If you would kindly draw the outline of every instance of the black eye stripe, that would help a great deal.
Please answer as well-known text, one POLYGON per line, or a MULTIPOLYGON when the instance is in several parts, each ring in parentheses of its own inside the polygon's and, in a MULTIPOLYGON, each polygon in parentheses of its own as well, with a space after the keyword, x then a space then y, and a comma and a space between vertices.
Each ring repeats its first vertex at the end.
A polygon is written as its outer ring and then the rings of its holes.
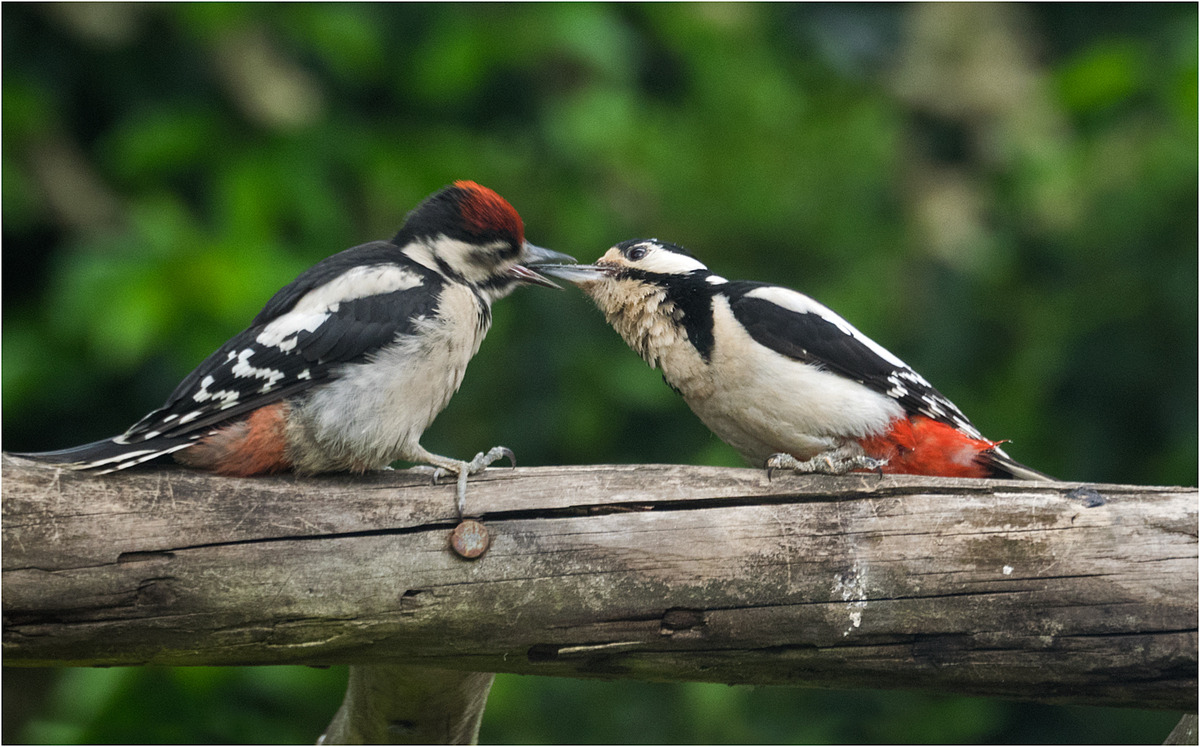
POLYGON ((495 266, 504 261, 516 258, 520 252, 519 247, 510 243, 506 243, 502 246, 494 249, 489 248, 471 252, 469 256, 469 261, 478 266, 483 267, 488 267, 495 266))

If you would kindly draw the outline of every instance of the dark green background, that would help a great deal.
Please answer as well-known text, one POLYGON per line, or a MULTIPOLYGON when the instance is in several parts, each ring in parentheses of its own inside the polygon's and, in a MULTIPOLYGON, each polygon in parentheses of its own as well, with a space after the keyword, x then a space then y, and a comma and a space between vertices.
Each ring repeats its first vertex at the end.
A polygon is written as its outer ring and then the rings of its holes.
MULTIPOLYGON (((326 254, 392 233, 416 202, 454 179, 470 178, 496 189, 522 212, 530 240, 591 261, 620 239, 651 235, 688 246, 723 276, 776 281, 816 296, 917 368, 1017 458, 1063 479, 1195 485, 1197 465, 1197 10, 1195 4, 1029 5, 125 5, 3 4, 3 447, 14 451, 61 447, 113 435, 159 404, 184 374, 253 316, 273 291, 326 254)), ((980 742, 1161 741, 1175 719, 1166 713, 1053 707, 950 696, 499 677, 483 726, 485 742, 980 742)), ((499 442, 514 448, 522 464, 657 462, 734 465, 740 463, 618 338, 579 293, 526 288, 496 306, 494 326, 455 400, 425 436, 432 451, 465 457, 499 442)), ((5 737, 32 741, 191 742, 312 742, 338 705, 344 670, 268 669, 71 670, 56 678, 9 672, 4 685, 36 703, 24 732, 11 733, 29 711, 8 700, 5 737)))

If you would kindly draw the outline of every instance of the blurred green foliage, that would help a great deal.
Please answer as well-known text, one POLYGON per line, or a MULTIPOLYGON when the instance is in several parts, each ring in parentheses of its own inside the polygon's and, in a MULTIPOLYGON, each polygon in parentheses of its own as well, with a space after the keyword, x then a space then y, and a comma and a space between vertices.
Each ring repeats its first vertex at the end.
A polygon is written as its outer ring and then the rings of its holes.
MULTIPOLYGON (((777 281, 816 296, 916 367, 1023 462, 1066 479, 1195 485, 1197 468, 1197 10, 1195 5, 840 5, 10 4, 3 5, 3 432, 5 449, 57 448, 116 434, 161 402, 182 376, 255 314, 272 292, 326 254, 392 233, 421 198, 459 177, 496 188, 522 212, 531 241, 592 260, 617 240, 652 235, 688 246, 724 276, 777 281)), ((583 682, 500 676, 481 734, 486 742, 1160 742, 1174 718, 1167 714, 1042 706, 918 694, 583 682)), ((424 439, 433 452, 466 455, 500 442, 513 448, 525 464, 655 462, 738 465, 738 461, 623 344, 579 294, 524 289, 496 307, 495 324, 458 395, 424 439)), ((16 739, 44 742, 311 742, 338 705, 344 673, 299 668, 69 671, 49 685, 37 716, 16 739)))

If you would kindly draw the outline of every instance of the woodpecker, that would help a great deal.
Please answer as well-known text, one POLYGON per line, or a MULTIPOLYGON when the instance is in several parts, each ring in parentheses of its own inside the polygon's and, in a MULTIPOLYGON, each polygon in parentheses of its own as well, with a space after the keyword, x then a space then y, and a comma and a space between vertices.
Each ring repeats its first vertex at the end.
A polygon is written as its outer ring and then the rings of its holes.
POLYGON ((424 465, 435 477, 457 474, 460 515, 467 477, 506 457, 513 463, 512 451, 499 446, 466 461, 435 455, 419 445, 421 435, 456 392, 491 323, 491 304, 524 283, 559 287, 525 265, 546 262, 573 262, 572 257, 527 243, 519 213, 498 194, 472 181, 458 181, 427 198, 409 214, 399 232, 390 241, 373 241, 326 257, 273 295, 249 326, 217 349, 180 383, 163 405, 114 438, 63 450, 23 455, 74 468, 109 473, 167 455, 188 466, 225 475, 246 476, 290 470, 300 474, 380 469, 397 460, 424 465))
POLYGON ((906 364, 824 305, 792 289, 760 282, 728 280, 715 274, 684 248, 655 239, 634 239, 613 246, 595 264, 539 268, 545 273, 574 283, 588 294, 623 339, 680 394, 698 417, 752 466, 831 474, 862 470, 938 476, 1051 479, 1012 460, 995 442, 984 438, 955 405, 906 364))

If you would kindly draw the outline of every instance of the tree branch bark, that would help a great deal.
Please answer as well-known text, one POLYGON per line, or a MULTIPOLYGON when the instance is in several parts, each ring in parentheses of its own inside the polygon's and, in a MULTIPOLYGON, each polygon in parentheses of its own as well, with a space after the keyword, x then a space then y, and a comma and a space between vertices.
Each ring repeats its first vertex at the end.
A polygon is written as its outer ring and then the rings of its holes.
POLYGON ((1197 714, 1185 714, 1163 743, 1167 745, 1195 745, 1200 743, 1200 733, 1198 733, 1198 721, 1197 714))
POLYGON ((344 702, 318 744, 475 744, 494 674, 430 669, 397 665, 361 665, 349 667, 349 682, 344 702))
POLYGON ((1197 709, 1197 489, 938 479, 871 475, 828 477, 782 474, 769 482, 760 470, 650 465, 490 469, 471 480, 467 505, 491 531, 491 548, 478 560, 466 560, 448 549, 454 518, 454 488, 405 471, 316 478, 220 478, 178 469, 146 470, 96 477, 4 457, 3 466, 3 650, 9 666, 110 665, 372 664, 488 672, 860 688, 910 688, 1070 703, 1197 709))

